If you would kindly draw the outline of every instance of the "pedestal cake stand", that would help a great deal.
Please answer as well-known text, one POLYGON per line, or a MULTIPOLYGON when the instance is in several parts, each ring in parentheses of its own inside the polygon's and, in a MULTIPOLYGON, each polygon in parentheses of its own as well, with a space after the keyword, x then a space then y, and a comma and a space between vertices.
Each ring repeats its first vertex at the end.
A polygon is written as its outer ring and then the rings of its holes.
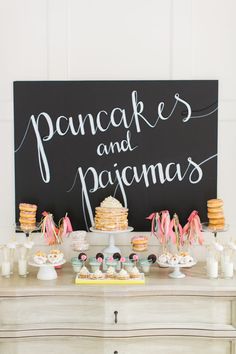
POLYGON ((178 264, 174 266, 166 263, 164 263, 156 262, 162 267, 174 268, 173 272, 169 273, 168 276, 175 279, 178 279, 186 277, 187 276, 183 273, 182 273, 180 268, 189 268, 197 264, 195 263, 197 262, 193 262, 186 264, 178 264))
POLYGON ((31 233, 36 232, 34 231, 39 231, 41 227, 41 224, 40 223, 36 223, 36 225, 31 228, 22 228, 20 224, 21 223, 16 223, 15 227, 15 231, 19 232, 23 232, 26 236, 27 238, 30 237, 31 233))
POLYGON ((110 231, 105 231, 99 230, 93 227, 91 227, 90 230, 95 233, 99 233, 108 235, 109 237, 109 244, 103 251, 103 253, 110 255, 111 255, 118 252, 119 253, 121 253, 121 251, 115 244, 115 236, 118 234, 128 233, 132 231, 133 231, 133 227, 128 227, 128 228, 124 230, 110 231))
POLYGON ((42 280, 52 280, 57 278, 57 273, 55 269, 55 267, 62 265, 67 262, 64 260, 61 261, 61 262, 54 264, 48 263, 40 264, 42 265, 34 263, 36 262, 30 261, 29 260, 28 264, 34 267, 39 267, 39 270, 37 274, 37 279, 42 280))

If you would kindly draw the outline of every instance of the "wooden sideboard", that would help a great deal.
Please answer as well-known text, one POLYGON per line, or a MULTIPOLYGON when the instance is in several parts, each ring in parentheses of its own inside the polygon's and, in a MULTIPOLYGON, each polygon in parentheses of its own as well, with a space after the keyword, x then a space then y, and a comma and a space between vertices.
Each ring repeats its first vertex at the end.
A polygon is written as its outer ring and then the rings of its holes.
POLYGON ((128 354, 141 353, 154 354, 158 353, 167 354, 187 353, 196 354, 236 354, 236 279, 224 279, 210 280, 205 277, 203 264, 199 264, 192 268, 185 270, 187 277, 183 279, 171 279, 167 277, 168 270, 153 267, 151 274, 146 279, 146 285, 124 286, 98 286, 94 285, 88 286, 74 285, 74 276, 70 264, 66 264, 58 273, 58 279, 51 281, 40 281, 36 279, 36 269, 30 267, 30 276, 25 279, 15 275, 9 279, 0 278, 0 354, 41 354, 45 352, 52 354, 83 354, 128 354))

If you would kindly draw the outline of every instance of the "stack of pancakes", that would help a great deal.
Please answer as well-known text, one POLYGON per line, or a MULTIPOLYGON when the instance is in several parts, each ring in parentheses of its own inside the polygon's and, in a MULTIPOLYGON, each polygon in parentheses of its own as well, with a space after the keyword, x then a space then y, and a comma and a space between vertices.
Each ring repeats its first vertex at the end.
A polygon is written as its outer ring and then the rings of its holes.
POLYGON ((214 230, 218 230, 223 229, 225 225, 225 221, 223 209, 223 201, 220 199, 211 199, 207 201, 207 207, 208 211, 209 227, 210 228, 214 230))
POLYGON ((37 205, 24 203, 20 203, 19 206, 20 212, 20 216, 19 220, 21 229, 24 230, 32 230, 35 228, 36 224, 36 217, 37 205))
POLYGON ((119 208, 115 208, 103 207, 100 206, 95 208, 95 228, 99 230, 106 231, 111 231, 126 230, 128 227, 128 209, 123 207, 119 208))

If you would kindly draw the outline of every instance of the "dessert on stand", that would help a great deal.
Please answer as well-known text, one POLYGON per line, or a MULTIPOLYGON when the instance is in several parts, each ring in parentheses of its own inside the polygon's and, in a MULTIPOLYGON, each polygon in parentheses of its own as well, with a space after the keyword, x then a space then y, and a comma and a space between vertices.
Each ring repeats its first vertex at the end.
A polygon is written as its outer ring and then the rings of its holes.
POLYGON ((115 237, 117 234, 126 233, 133 231, 133 227, 128 226, 128 209, 123 207, 121 203, 115 198, 109 196, 102 201, 99 207, 95 207, 95 211, 94 226, 89 229, 95 233, 105 234, 109 236, 109 245, 102 252, 109 255, 119 252, 120 254, 120 250, 115 244, 115 237))
POLYGON ((40 223, 37 223, 36 220, 37 205, 33 204, 25 203, 20 203, 19 206, 19 213, 20 211, 19 221, 15 226, 15 230, 18 232, 24 232, 27 238, 30 237, 30 236, 32 232, 40 230, 40 223))
POLYGON ((174 268, 173 273, 169 273, 169 277, 174 278, 184 278, 185 274, 181 272, 181 268, 188 268, 193 266, 197 263, 187 250, 197 241, 201 246, 203 242, 203 236, 202 236, 200 219, 197 211, 193 211, 189 216, 186 224, 183 228, 179 221, 178 215, 176 213, 171 220, 168 209, 163 211, 152 213, 147 219, 151 221, 151 233, 158 239, 162 249, 162 253, 158 256, 157 262, 160 267, 174 268))
POLYGON ((43 218, 40 224, 41 231, 45 241, 46 241, 47 245, 51 247, 48 252, 46 252, 39 250, 36 252, 28 264, 34 267, 38 267, 37 279, 42 280, 52 280, 57 278, 57 273, 55 268, 60 268, 66 261, 63 252, 56 247, 63 242, 64 237, 68 236, 73 230, 70 220, 67 214, 60 220, 58 226, 55 223, 52 214, 45 211, 42 214, 43 218))
POLYGON ((211 242, 207 247, 206 269, 208 278, 218 278, 220 275, 220 269, 221 271, 221 277, 226 278, 232 278, 234 274, 234 268, 233 259, 234 253, 236 249, 236 244, 232 240, 228 242, 220 243, 217 237, 219 233, 224 233, 228 231, 229 225, 225 223, 225 218, 223 208, 223 204, 224 204, 222 199, 211 199, 207 201, 207 210, 208 222, 202 223, 202 227, 204 232, 208 232, 213 234, 214 238, 212 244, 211 242))
POLYGON ((55 269, 55 266, 59 266, 63 265, 66 261, 63 259, 57 263, 51 263, 48 261, 47 261, 44 263, 37 263, 33 261, 29 261, 29 263, 28 264, 34 267, 38 267, 39 269, 38 273, 37 274, 37 279, 42 280, 52 280, 57 278, 57 273, 55 269))

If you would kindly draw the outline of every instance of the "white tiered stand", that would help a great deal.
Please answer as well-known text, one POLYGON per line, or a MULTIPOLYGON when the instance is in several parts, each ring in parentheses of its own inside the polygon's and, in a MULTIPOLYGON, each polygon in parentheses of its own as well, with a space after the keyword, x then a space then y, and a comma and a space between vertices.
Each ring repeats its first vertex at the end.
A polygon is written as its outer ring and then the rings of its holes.
POLYGON ((128 227, 126 230, 110 231, 111 232, 107 231, 97 230, 96 228, 92 227, 89 230, 95 233, 99 233, 108 235, 109 237, 109 244, 103 251, 104 254, 111 255, 118 252, 119 253, 121 253, 121 250, 115 244, 115 236, 118 234, 128 233, 132 231, 133 231, 133 227, 128 227))
POLYGON ((64 260, 56 264, 46 263, 40 265, 35 263, 36 262, 30 261, 28 264, 34 267, 39 267, 39 270, 37 274, 37 279, 42 280, 53 280, 57 278, 57 273, 55 269, 56 266, 59 266, 67 262, 64 260))

